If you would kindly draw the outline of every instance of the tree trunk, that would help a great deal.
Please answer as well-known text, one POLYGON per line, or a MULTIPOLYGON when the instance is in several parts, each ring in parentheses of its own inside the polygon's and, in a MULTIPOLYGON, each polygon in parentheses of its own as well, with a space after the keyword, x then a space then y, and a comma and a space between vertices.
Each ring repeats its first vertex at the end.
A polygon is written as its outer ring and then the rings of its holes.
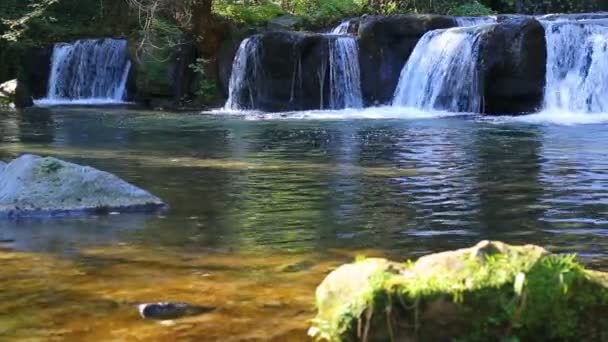
POLYGON ((206 61, 205 68, 206 77, 210 80, 217 81, 218 77, 217 59, 217 55, 226 31, 224 23, 213 14, 212 7, 213 0, 193 0, 192 5, 193 34, 195 36, 198 55, 206 61))

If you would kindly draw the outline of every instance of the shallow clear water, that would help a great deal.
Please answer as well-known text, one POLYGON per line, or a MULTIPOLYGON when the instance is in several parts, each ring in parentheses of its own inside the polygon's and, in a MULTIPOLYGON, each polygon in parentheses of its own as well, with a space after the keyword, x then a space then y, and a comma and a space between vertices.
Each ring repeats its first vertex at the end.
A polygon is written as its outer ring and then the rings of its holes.
POLYGON ((486 119, 470 115, 431 114, 398 109, 378 108, 359 111, 224 115, 220 114, 175 114, 117 109, 84 109, 46 108, 17 113, 0 113, 0 159, 9 159, 26 152, 54 156, 110 171, 166 200, 172 208, 162 215, 125 215, 54 220, 0 221, 0 289, 0 339, 61 340, 165 340, 176 337, 185 340, 305 340, 306 320, 314 316, 314 288, 332 268, 360 254, 385 256, 402 259, 432 252, 468 246, 482 239, 499 239, 511 243, 538 243, 556 252, 577 253, 592 267, 608 270, 608 126, 602 116, 588 117, 541 114, 520 118, 486 119), (136 303, 161 300, 184 301, 218 308, 211 313, 164 324, 140 320, 134 307, 136 303))

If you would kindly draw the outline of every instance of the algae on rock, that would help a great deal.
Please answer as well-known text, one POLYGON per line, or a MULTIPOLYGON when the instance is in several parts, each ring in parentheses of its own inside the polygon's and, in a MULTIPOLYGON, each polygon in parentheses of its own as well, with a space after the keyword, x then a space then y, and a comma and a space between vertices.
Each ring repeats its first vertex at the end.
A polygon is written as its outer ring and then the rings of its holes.
POLYGON ((314 339, 324 341, 465 341, 538 340, 567 341, 571 340, 608 341, 608 322, 604 319, 608 313, 608 274, 586 270, 576 262, 574 256, 553 255, 537 245, 513 246, 498 242, 484 241, 471 248, 425 256, 414 263, 396 263, 381 259, 370 259, 343 266, 331 273, 318 288, 316 293, 318 313, 309 332, 314 339))

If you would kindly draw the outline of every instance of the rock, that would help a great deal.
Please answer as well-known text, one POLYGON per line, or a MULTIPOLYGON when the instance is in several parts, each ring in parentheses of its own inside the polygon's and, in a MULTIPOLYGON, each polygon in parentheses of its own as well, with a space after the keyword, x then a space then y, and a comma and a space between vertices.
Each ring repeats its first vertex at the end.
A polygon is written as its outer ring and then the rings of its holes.
POLYGON ((189 316, 194 316, 199 315, 213 311, 216 308, 209 307, 197 306, 184 303, 178 303, 161 302, 157 303, 150 303, 137 305, 141 317, 145 319, 164 320, 171 320, 189 316))
POLYGON ((107 213, 112 211, 121 212, 158 210, 165 207, 164 203, 158 198, 143 190, 132 185, 109 173, 92 168, 62 161, 51 157, 44 158, 32 155, 24 155, 7 164, 0 175, 0 217, 10 218, 39 216, 43 217, 87 213, 107 213))
POLYGON ((299 29, 302 25, 304 21, 302 17, 286 14, 287 15, 282 15, 274 18, 269 21, 267 25, 267 31, 295 31, 299 29))
POLYGON ((604 323, 608 308, 608 273, 586 270, 570 256, 553 255, 537 245, 513 246, 498 242, 484 241, 471 248, 425 256, 414 263, 396 263, 381 259, 370 259, 342 266, 327 276, 316 292, 317 315, 308 333, 317 340, 338 341, 443 341, 457 340, 498 341, 503 340, 608 341, 608 325, 604 323))
POLYGON ((429 30, 454 27, 458 25, 452 17, 433 15, 399 15, 397 16, 363 16, 359 26, 359 46, 363 97, 366 105, 387 104, 391 102, 402 69, 420 38, 429 30))
POLYGON ((17 80, 13 79, 0 84, 0 106, 4 105, 2 104, 8 105, 14 103, 15 99, 15 95, 17 87, 17 80))
POLYGON ((249 56, 248 69, 243 84, 249 85, 244 91, 240 92, 240 102, 249 104, 247 109, 254 109, 271 112, 275 112, 327 108, 329 104, 329 42, 337 37, 320 34, 293 32, 270 32, 250 37, 255 40, 256 52, 249 56))
POLYGON ((540 109, 543 103, 547 54, 544 28, 537 20, 522 16, 506 19, 494 26, 483 36, 480 50, 484 104, 484 113, 491 114, 513 114, 534 112, 540 109))
POLYGON ((43 98, 47 95, 48 83, 51 70, 51 62, 53 46, 45 46, 43 47, 35 47, 27 49, 23 54, 20 70, 17 78, 18 82, 15 99, 15 103, 16 107, 21 108, 28 107, 33 105, 33 99, 43 98))

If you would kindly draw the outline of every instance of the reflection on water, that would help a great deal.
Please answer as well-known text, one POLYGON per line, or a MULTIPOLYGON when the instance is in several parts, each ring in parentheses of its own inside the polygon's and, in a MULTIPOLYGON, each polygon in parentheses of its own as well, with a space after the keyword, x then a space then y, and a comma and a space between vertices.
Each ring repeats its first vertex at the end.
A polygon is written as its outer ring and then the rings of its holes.
MULTIPOLYGON (((418 115, 405 119, 395 112, 383 120, 330 120, 336 113, 309 113, 301 117, 326 120, 247 120, 239 116, 152 113, 117 109, 53 109, 0 114, 0 159, 8 159, 25 152, 54 156, 108 170, 160 196, 172 206, 169 212, 160 216, 131 215, 53 220, 0 221, 0 258, 4 271, 0 278, 0 337, 68 340, 134 338, 159 341, 174 336, 197 340, 304 340, 305 321, 312 316, 313 290, 331 268, 360 254, 405 258, 441 250, 466 246, 482 239, 500 239, 508 242, 541 244, 557 252, 577 252, 592 266, 607 269, 608 203, 608 160, 604 147, 608 140, 606 124, 568 126, 505 120, 501 122, 465 117, 418 115), (132 306, 139 301, 175 300, 219 307, 215 312, 165 325, 141 321, 132 306)), ((373 108, 361 117, 374 118, 373 108)))

